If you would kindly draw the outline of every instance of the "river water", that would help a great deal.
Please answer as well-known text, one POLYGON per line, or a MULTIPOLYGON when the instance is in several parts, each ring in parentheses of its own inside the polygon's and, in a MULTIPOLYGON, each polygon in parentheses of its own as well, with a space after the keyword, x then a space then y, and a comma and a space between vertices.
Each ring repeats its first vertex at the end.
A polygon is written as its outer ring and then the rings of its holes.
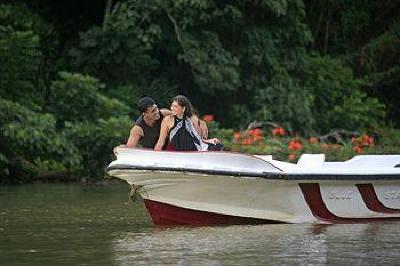
POLYGON ((153 226, 142 202, 128 203, 128 186, 124 184, 106 185, 37 184, 16 186, 0 186, 0 265, 174 265, 400 265, 400 223, 340 225, 279 224, 271 225, 206 227, 159 227, 153 226))

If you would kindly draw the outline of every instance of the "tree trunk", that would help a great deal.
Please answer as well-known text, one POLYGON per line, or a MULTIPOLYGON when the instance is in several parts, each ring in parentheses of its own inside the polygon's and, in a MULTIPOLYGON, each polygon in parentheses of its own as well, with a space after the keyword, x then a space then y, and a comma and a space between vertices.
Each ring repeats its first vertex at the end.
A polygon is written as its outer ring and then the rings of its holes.
POLYGON ((314 49, 318 39, 318 35, 320 31, 320 27, 322 22, 323 15, 323 11, 321 11, 320 14, 316 28, 314 32, 314 36, 313 36, 314 38, 312 46, 312 49, 314 49))
POLYGON ((328 48, 329 34, 330 27, 331 13, 331 9, 328 9, 328 13, 326 27, 325 38, 324 49, 324 53, 326 56, 328 48))
POLYGON ((105 15, 104 13, 103 27, 105 27, 107 21, 109 16, 110 16, 112 9, 113 0, 106 0, 105 15))

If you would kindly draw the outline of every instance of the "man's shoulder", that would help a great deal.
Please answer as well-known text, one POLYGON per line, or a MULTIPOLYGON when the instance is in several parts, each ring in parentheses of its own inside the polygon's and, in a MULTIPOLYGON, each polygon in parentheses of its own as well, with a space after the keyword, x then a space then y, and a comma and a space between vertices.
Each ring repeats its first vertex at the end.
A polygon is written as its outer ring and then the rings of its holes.
POLYGON ((135 122, 135 125, 139 125, 144 122, 143 116, 141 116, 137 118, 135 122))
POLYGON ((141 128, 139 125, 135 124, 131 129, 131 134, 143 136, 144 133, 143 132, 142 126, 141 128))

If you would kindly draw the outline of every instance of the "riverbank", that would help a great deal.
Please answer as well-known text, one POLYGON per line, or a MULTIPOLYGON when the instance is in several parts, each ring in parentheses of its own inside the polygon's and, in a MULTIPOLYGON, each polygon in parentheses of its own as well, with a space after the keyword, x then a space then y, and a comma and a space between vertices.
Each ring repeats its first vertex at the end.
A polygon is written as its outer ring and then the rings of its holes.
POLYGON ((73 184, 92 185, 96 185, 101 186, 112 185, 125 184, 127 183, 118 179, 107 176, 105 176, 101 179, 97 177, 92 178, 88 177, 79 177, 75 175, 66 173, 59 174, 49 173, 46 172, 33 177, 29 180, 21 181, 21 178, 11 178, 4 180, 0 180, 0 185, 11 185, 34 184, 73 184))

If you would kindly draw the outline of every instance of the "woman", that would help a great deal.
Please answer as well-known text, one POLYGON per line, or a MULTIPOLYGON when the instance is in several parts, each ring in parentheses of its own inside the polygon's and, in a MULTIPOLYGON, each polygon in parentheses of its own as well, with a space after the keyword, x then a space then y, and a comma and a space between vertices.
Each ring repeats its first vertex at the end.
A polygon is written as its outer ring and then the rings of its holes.
POLYGON ((204 151, 208 150, 208 145, 205 143, 218 143, 218 139, 203 140, 199 133, 199 129, 194 126, 198 124, 198 118, 192 114, 192 106, 188 98, 182 95, 178 95, 173 100, 171 106, 171 110, 174 114, 165 117, 162 122, 161 125, 160 135, 157 143, 154 149, 160 151, 168 137, 168 141, 167 150, 182 151, 204 151))

